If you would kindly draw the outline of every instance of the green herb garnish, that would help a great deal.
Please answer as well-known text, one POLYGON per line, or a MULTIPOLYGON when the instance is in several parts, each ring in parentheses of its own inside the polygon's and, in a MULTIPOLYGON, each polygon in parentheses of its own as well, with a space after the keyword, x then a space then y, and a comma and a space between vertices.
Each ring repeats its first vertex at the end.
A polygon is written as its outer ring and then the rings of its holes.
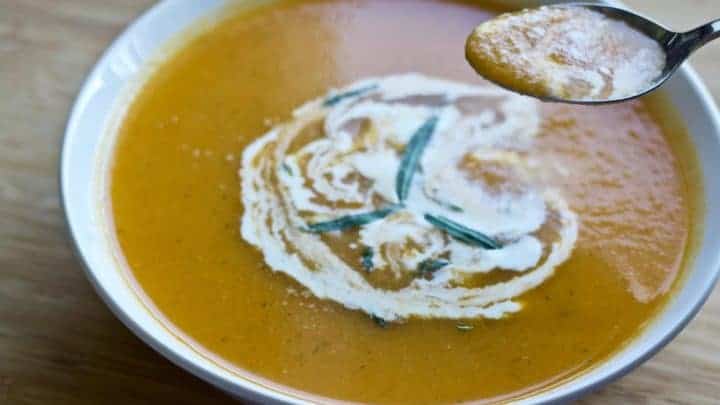
POLYGON ((414 134, 406 146, 396 179, 396 192, 400 202, 405 201, 408 196, 414 174, 417 170, 418 165, 423 152, 430 140, 437 124, 438 120, 438 116, 433 116, 424 123, 414 134))
POLYGON ((438 198, 428 196, 429 199, 439 205, 451 211, 455 212, 460 213, 464 212, 463 208, 460 207, 451 203, 437 199, 438 198))
POLYGON ((328 107, 333 106, 345 99, 356 97, 373 90, 377 88, 377 84, 371 85, 348 91, 343 93, 339 93, 328 98, 324 101, 323 106, 328 107))
POLYGON ((438 259, 426 259, 419 264, 417 270, 421 275, 432 274, 441 269, 449 264, 448 260, 438 259))
POLYGON ((372 271, 374 266, 373 261, 374 252, 372 248, 370 247, 365 247, 365 248, 362 253, 362 257, 361 260, 363 268, 368 272, 372 271))
POLYGON ((474 328, 474 326, 469 324, 465 324, 465 323, 460 322, 456 324, 456 329, 458 329, 460 331, 465 332, 472 331, 474 328))
POLYGON ((502 247, 497 241, 482 233, 474 230, 441 216, 436 216, 429 214, 425 214, 424 218, 435 227, 444 231, 454 238, 467 244, 480 246, 486 249, 499 249, 502 247))
POLYGON ((340 231, 349 228, 365 225, 384 218, 397 210, 401 206, 397 205, 393 205, 388 207, 374 211, 366 213, 354 215, 349 215, 332 220, 308 225, 305 231, 316 233, 321 233, 333 231, 340 231))
POLYGON ((384 319, 372 313, 371 318, 376 324, 382 328, 386 328, 388 326, 388 322, 384 319))
POLYGON ((290 166, 283 162, 281 165, 282 170, 286 172, 288 175, 292 176, 293 174, 292 170, 290 166))

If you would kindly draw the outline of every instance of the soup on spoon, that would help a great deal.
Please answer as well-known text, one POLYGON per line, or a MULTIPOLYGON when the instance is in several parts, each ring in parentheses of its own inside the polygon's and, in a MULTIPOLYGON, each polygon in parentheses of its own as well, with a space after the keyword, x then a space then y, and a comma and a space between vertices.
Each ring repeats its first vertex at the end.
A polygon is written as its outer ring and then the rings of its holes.
POLYGON ((666 64, 666 54, 658 42, 622 21, 611 18, 599 12, 577 6, 547 6, 503 15, 477 26, 466 42, 466 57, 474 69, 482 76, 506 88, 543 99, 579 101, 614 100, 626 98, 640 93, 649 88, 664 71, 666 64))

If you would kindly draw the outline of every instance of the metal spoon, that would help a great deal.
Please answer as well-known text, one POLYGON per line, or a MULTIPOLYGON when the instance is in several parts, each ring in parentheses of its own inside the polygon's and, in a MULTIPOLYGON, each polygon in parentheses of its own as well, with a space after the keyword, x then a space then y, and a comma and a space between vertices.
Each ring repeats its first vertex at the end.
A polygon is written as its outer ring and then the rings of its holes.
POLYGON ((714 21, 687 32, 674 32, 647 18, 625 9, 605 5, 586 3, 571 3, 558 5, 564 7, 583 7, 603 14, 613 19, 623 21, 631 27, 643 33, 658 42, 666 55, 666 65, 662 72, 649 87, 633 95, 615 99, 598 99, 582 100, 566 99, 549 96, 538 97, 546 101, 579 104, 604 104, 622 102, 642 96, 655 90, 664 84, 679 68, 686 59, 695 51, 704 45, 720 36, 720 20, 714 21))

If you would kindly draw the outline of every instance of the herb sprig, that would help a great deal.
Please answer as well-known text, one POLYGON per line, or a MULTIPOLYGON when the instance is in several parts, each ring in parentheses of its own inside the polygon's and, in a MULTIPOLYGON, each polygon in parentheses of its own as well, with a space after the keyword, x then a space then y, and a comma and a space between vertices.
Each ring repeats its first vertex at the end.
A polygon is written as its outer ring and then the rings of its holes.
POLYGON ((486 249, 494 250, 502 248, 501 244, 487 235, 441 216, 437 216, 430 214, 425 214, 424 218, 433 226, 445 232, 456 239, 467 244, 480 246, 486 249))
POLYGON ((336 94, 328 98, 323 102, 323 106, 330 107, 335 105, 346 99, 356 97, 364 94, 378 88, 377 84, 370 85, 345 92, 336 94))
POLYGON ((454 204, 439 199, 434 197, 428 197, 430 200, 439 205, 451 211, 455 212, 460 213, 464 212, 463 208, 454 204))
POLYGON ((315 223, 307 226, 306 231, 314 233, 322 233, 334 231, 339 231, 368 224, 377 220, 384 218, 398 210, 402 206, 398 205, 391 205, 391 206, 374 211, 360 214, 344 216, 333 220, 315 223))
POLYGON ((413 135, 407 145, 396 177, 396 191, 398 199, 401 203, 407 199, 412 182, 413 177, 418 168, 420 159, 435 130, 438 120, 438 116, 433 116, 426 121, 413 135))
POLYGON ((421 262, 418 266, 417 271, 422 275, 430 275, 443 268, 450 264, 447 260, 439 259, 428 259, 421 262))
POLYGON ((374 265, 373 261, 374 253, 373 248, 368 246, 364 248, 364 249, 361 256, 361 262, 364 269, 368 272, 372 272, 374 265))

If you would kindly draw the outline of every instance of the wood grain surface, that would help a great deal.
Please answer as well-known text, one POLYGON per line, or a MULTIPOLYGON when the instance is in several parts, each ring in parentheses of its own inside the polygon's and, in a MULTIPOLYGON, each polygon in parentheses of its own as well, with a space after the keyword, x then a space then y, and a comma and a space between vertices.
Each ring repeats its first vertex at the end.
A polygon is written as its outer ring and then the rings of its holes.
MULTIPOLYGON (((93 291, 71 249, 58 199, 57 174, 59 146, 70 107, 87 72, 110 41, 139 14, 154 2, 149 0, 0 0, 0 404, 165 404, 232 403, 229 398, 166 361, 143 344, 114 317, 93 291)), ((625 403, 684 404, 720 403, 720 295, 716 292, 688 328, 658 355, 626 377, 581 400, 586 404, 625 403)), ((720 0, 627 0, 628 4, 676 29, 687 29, 720 15, 720 0)), ((720 95, 720 42, 700 51, 692 60, 717 99, 720 95)))

